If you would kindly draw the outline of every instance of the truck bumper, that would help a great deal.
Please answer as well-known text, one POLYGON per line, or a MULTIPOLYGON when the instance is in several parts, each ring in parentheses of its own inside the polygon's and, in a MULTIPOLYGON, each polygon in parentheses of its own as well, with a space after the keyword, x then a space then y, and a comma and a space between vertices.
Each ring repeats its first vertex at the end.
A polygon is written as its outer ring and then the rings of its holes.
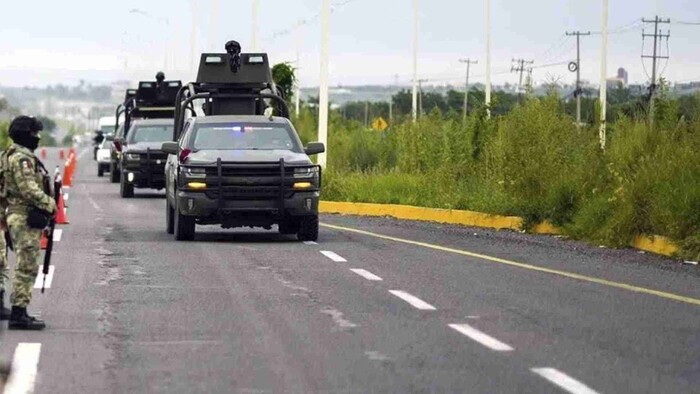
POLYGON ((149 174, 140 169, 127 168, 122 171, 122 175, 126 182, 133 184, 135 188, 163 189, 165 186, 165 176, 161 173, 153 173, 149 174))
POLYGON ((283 211, 280 211, 280 201, 276 200, 223 200, 221 209, 219 209, 217 200, 208 197, 202 192, 178 191, 176 198, 180 213, 187 216, 194 216, 199 218, 204 222, 214 224, 226 217, 235 217, 239 220, 245 221, 245 217, 250 217, 252 221, 256 221, 260 218, 252 219, 256 217, 279 218, 286 215, 293 216, 301 216, 318 215, 318 209, 320 196, 319 192, 296 192, 289 198, 284 199, 283 211))

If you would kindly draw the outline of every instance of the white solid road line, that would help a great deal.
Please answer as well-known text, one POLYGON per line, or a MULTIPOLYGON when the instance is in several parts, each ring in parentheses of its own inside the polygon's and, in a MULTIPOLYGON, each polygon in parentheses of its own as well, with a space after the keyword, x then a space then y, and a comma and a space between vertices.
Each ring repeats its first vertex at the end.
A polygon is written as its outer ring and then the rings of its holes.
POLYGON ((405 301, 414 307, 421 310, 436 310, 435 307, 416 297, 406 292, 399 290, 389 290, 390 293, 405 301))
POLYGON ((346 262, 347 262, 347 260, 335 253, 331 251, 321 251, 322 254, 335 262, 341 262, 339 263, 346 262))
MULTIPOLYGON (((46 274, 46 279, 44 287, 46 288, 50 288, 52 283, 53 278, 54 276, 55 266, 51 265, 49 267, 49 272, 47 276, 46 274)), ((34 288, 37 289, 41 289, 44 282, 44 274, 40 271, 35 281, 34 288)))
POLYGON ((351 271, 363 277, 368 280, 373 281, 381 281, 384 280, 380 277, 366 270, 362 269, 351 269, 351 271))
POLYGON ((318 245, 318 243, 313 241, 305 241, 304 244, 307 245, 318 245))
POLYGON ((478 330, 466 324, 450 324, 449 326, 460 333, 481 344, 495 351, 505 352, 506 351, 513 351, 514 349, 510 346, 478 330))
POLYGON ((54 232, 53 237, 53 241, 56 242, 60 242, 62 237, 62 234, 63 230, 61 229, 55 229, 54 232))
POLYGON ((15 351, 12 364, 12 371, 4 390, 4 394, 30 394, 34 392, 38 364, 40 356, 41 347, 41 343, 19 343, 15 351))
POLYGON ((64 193, 63 196, 64 202, 68 202, 69 198, 69 193, 64 193))
POLYGON ((597 394, 597 392, 584 384, 556 369, 552 368, 532 368, 531 371, 543 377, 563 389, 570 393, 577 394, 597 394))

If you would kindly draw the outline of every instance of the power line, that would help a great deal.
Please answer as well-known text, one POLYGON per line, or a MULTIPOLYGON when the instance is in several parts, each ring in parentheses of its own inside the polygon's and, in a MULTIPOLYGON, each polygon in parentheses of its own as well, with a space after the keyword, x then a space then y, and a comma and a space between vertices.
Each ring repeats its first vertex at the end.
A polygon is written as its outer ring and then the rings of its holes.
MULTIPOLYGON (((297 28, 311 24, 315 22, 320 19, 321 13, 319 12, 308 18, 300 19, 297 23, 290 27, 285 29, 275 31, 270 35, 266 38, 271 39, 289 35, 297 28)), ((343 7, 358 0, 345 0, 331 4, 331 13, 343 7)))

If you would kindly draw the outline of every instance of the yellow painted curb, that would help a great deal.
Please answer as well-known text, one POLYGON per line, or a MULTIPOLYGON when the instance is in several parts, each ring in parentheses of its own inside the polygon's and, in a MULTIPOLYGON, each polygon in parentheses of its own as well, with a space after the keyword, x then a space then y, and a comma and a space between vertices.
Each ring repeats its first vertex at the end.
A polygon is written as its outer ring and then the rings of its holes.
MULTIPOLYGON (((524 221, 521 217, 493 215, 479 212, 430 208, 402 205, 324 201, 320 201, 319 208, 321 213, 382 217, 392 217, 397 219, 425 221, 501 230, 508 229, 521 231, 524 221)), ((661 255, 672 257, 680 248, 665 236, 646 236, 640 235, 635 237, 631 245, 634 248, 661 255)), ((563 230, 546 221, 532 227, 531 232, 536 234, 557 235, 563 234, 563 230)))
POLYGON ((497 229, 504 229, 521 230, 523 221, 520 217, 493 215, 478 212, 429 208, 401 205, 320 201, 319 209, 323 213, 331 213, 382 217, 387 216, 399 219, 425 221, 497 229))
POLYGON ((666 256, 673 256, 678 252, 679 248, 675 243, 666 237, 660 236, 655 236, 637 235, 633 241, 631 246, 638 249, 666 256))
POLYGON ((532 233, 548 235, 562 235, 564 231, 547 221, 538 224, 534 226, 531 230, 532 233))

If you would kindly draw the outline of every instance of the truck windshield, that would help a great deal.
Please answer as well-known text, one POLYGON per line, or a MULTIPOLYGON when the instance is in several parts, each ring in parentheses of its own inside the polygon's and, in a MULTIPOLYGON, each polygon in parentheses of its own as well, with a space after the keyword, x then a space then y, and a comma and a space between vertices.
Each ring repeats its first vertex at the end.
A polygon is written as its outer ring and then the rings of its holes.
POLYGON ((270 124, 210 124, 206 125, 199 125, 195 131, 193 145, 194 149, 199 150, 215 149, 222 150, 290 150, 296 152, 300 152, 299 145, 294 137, 294 131, 284 125, 270 124))
POLYGON ((150 142, 160 142, 169 141, 173 138, 174 125, 137 125, 129 134, 129 143, 150 142))

